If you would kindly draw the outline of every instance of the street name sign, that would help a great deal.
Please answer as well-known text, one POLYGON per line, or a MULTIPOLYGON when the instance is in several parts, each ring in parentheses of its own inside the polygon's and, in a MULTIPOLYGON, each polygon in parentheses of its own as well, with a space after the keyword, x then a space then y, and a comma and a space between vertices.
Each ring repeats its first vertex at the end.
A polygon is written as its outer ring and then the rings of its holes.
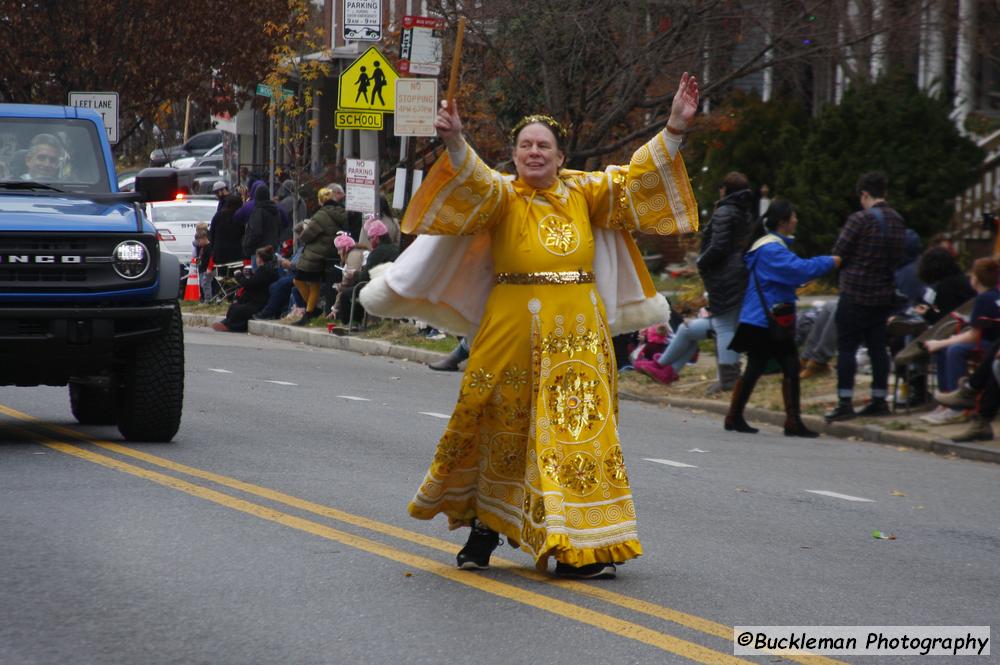
POLYGON ((339 77, 338 110, 374 111, 381 112, 395 112, 395 88, 399 75, 377 48, 372 46, 343 71, 339 77))
MULTIPOLYGON (((256 86, 256 95, 266 97, 272 99, 274 98, 274 88, 264 83, 258 83, 256 86)), ((289 97, 294 95, 294 91, 287 88, 281 88, 278 98, 279 102, 283 97, 289 97)))
POLYGON ((346 210, 371 214, 375 212, 376 190, 376 160, 346 159, 346 210))
POLYGON ((337 110, 335 113, 335 129, 344 129, 382 130, 384 126, 383 114, 379 112, 349 111, 337 110))
POLYGON ((437 79, 421 79, 409 78, 397 80, 394 125, 394 135, 399 136, 416 136, 427 137, 435 135, 434 121, 437 113, 438 98, 437 79))
POLYGON ((446 23, 443 18, 405 15, 403 19, 401 37, 399 69, 402 74, 414 75, 418 74, 436 76, 440 73, 442 57, 442 38, 446 23))
POLYGON ((344 0, 343 27, 343 36, 345 41, 380 41, 382 37, 382 0, 344 0))
POLYGON ((119 96, 117 92, 70 92, 68 96, 68 106, 93 109, 101 114, 110 144, 116 144, 119 140, 119 96))

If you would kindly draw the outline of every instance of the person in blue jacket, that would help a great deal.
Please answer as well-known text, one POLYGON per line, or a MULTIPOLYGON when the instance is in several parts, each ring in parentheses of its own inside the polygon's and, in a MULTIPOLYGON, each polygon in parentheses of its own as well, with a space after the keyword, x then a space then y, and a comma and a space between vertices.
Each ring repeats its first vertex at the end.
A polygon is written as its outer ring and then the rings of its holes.
POLYGON ((793 303, 797 300, 796 289, 801 285, 829 272, 840 265, 840 256, 822 256, 803 260, 789 249, 798 221, 795 208, 790 202, 775 198, 762 218, 758 238, 744 256, 749 275, 737 330, 729 348, 748 354, 746 369, 734 387, 729 411, 724 422, 725 430, 755 434, 759 430, 749 425, 744 417, 744 410, 757 381, 764 372, 768 361, 773 358, 782 367, 783 377, 782 389, 786 415, 784 430, 785 436, 816 437, 817 433, 808 429, 801 420, 799 381, 800 362, 794 339, 776 341, 771 338, 764 304, 769 309, 777 303, 793 303))

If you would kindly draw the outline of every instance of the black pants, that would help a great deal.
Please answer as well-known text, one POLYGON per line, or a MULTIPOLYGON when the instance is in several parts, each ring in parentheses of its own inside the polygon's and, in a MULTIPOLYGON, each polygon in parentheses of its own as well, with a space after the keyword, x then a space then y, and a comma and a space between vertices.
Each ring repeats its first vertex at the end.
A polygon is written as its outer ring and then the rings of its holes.
POLYGON ((252 316, 262 309, 265 304, 254 302, 248 302, 244 303, 234 303, 228 308, 226 317, 223 322, 231 331, 238 332, 246 332, 248 329, 248 322, 252 316))
POLYGON ((839 301, 835 320, 838 331, 837 384, 838 398, 851 398, 853 394, 857 364, 855 355, 862 342, 866 347, 871 361, 872 373, 871 396, 884 399, 887 395, 888 380, 890 365, 886 332, 887 320, 892 310, 891 305, 881 306, 860 305, 841 297, 839 301))
POLYGON ((991 420, 1000 412, 1000 385, 993 371, 993 363, 1000 348, 1000 340, 997 340, 989 349, 980 363, 969 377, 969 386, 979 393, 977 403, 977 412, 981 417, 991 420))

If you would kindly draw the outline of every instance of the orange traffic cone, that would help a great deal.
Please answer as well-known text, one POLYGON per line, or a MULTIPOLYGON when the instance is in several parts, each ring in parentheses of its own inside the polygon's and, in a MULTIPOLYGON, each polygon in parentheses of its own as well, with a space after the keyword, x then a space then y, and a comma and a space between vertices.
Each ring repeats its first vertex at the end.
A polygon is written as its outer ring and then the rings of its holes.
POLYGON ((200 301, 201 296, 200 294, 199 275, 197 259, 193 258, 188 274, 185 288, 184 297, 184 301, 200 301))

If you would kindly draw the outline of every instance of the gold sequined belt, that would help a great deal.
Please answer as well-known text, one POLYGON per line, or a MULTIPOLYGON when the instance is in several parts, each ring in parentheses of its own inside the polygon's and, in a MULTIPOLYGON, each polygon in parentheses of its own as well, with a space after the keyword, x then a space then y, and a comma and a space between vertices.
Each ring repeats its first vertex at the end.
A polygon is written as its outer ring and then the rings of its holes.
POLYGON ((496 274, 495 280, 497 284, 534 285, 567 284, 578 284, 593 283, 595 279, 594 273, 581 271, 559 272, 550 271, 546 272, 513 273, 501 272, 496 274))

